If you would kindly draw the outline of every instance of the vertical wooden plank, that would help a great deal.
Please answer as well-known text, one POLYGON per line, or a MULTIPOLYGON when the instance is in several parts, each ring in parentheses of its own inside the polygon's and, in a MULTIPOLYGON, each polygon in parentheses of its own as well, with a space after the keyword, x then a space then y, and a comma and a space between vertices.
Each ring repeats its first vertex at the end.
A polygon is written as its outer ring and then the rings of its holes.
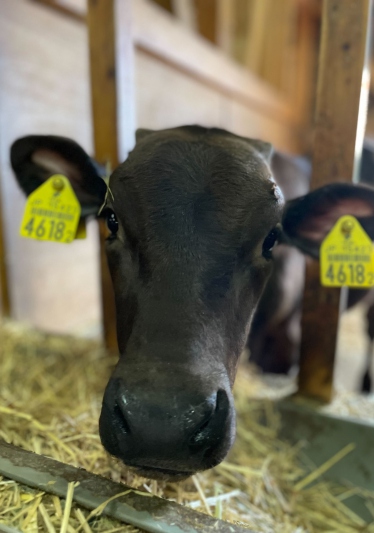
MULTIPOLYGON (((90 60, 91 94, 95 156, 98 161, 104 164, 109 163, 113 169, 118 165, 117 128, 117 99, 115 74, 116 74, 114 30, 114 0, 103 2, 99 0, 89 0, 88 5, 89 54, 90 60)), ((105 240, 106 232, 105 221, 99 220, 99 227, 102 309, 105 346, 110 350, 117 350, 115 305, 112 285, 105 252, 105 240)))
MULTIPOLYGON (((126 112, 133 103, 131 91, 125 89, 131 85, 131 78, 126 71, 130 54, 131 38, 125 35, 125 31, 130 31, 128 21, 131 16, 131 3, 125 0, 88 0, 88 17, 91 89, 95 154, 98 161, 104 164, 109 163, 111 168, 115 168, 124 158, 126 154, 126 146, 133 127, 133 117, 126 116, 126 112), (130 123, 125 125, 128 118, 130 123)), ((114 296, 105 251, 105 241, 106 229, 104 221, 99 221, 100 235, 100 259, 103 319, 105 343, 108 349, 117 350, 115 307, 114 296)))
MULTIPOLYGON (((312 190, 332 181, 352 181, 358 115, 362 77, 370 12, 370 0, 324 0, 322 16, 322 30, 319 64, 313 157, 312 190)), ((311 261, 307 263, 302 319, 302 332, 299 380, 299 393, 326 401, 330 400, 332 393, 332 384, 338 322, 340 293, 339 289, 323 288, 319 282, 319 265, 317 261, 311 261)))
POLYGON ((197 23, 196 18, 195 7, 193 3, 189 0, 172 0, 172 11, 174 14, 183 25, 193 31, 196 31, 196 27, 197 23))
POLYGON ((263 59, 263 54, 265 46, 265 42, 268 30, 267 23, 271 8, 271 0, 254 0, 249 7, 249 19, 245 57, 245 65, 256 73, 260 72, 263 59))
POLYGON ((214 43, 216 42, 216 19, 217 11, 216 0, 194 0, 196 12, 197 22, 197 27, 200 34, 204 37, 210 41, 214 43))
POLYGON ((9 318, 11 315, 11 307, 9 289, 9 282, 7 268, 7 262, 5 240, 5 231, 4 220, 2 211, 2 207, 1 188, 0 190, 0 317, 5 318, 9 318))
POLYGON ((229 55, 232 53, 234 32, 235 28, 235 2, 232 0, 218 0, 217 7, 217 15, 216 38, 216 42, 219 47, 229 55))
POLYGON ((310 123, 312 111, 312 99, 315 92, 314 81, 314 76, 317 60, 317 44, 316 39, 318 26, 320 18, 317 14, 313 13, 305 2, 301 2, 298 7, 298 11, 296 49, 296 64, 295 75, 293 81, 293 92, 291 96, 294 102, 297 113, 301 123, 306 125, 310 123))
POLYGON ((174 11, 173 10, 172 0, 154 0, 155 4, 156 3, 166 10, 170 12, 174 11))

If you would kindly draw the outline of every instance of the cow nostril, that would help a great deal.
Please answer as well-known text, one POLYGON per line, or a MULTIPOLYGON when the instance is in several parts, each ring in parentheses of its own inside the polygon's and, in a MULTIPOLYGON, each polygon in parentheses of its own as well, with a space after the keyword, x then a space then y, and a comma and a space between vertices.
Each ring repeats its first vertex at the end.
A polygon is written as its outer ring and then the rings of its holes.
POLYGON ((204 453, 209 452, 221 431, 221 430, 225 423, 229 412, 229 406, 227 394, 224 390, 219 390, 217 394, 215 404, 213 408, 190 438, 188 442, 190 448, 194 449, 199 448, 206 448, 204 453))
POLYGON ((217 410, 217 397, 215 394, 214 401, 212 397, 210 400, 210 408, 209 412, 208 412, 200 425, 197 429, 189 439, 188 443, 190 447, 200 447, 204 442, 209 434, 209 430, 208 427, 217 410))
POLYGON ((121 433, 128 434, 130 434, 130 428, 122 409, 121 410, 120 406, 116 403, 113 410, 113 415, 114 425, 117 431, 121 433))
POLYGON ((206 434, 206 430, 209 424, 212 417, 212 413, 209 414, 209 415, 190 438, 189 441, 189 446, 193 447, 200 446, 203 442, 205 438, 206 434))

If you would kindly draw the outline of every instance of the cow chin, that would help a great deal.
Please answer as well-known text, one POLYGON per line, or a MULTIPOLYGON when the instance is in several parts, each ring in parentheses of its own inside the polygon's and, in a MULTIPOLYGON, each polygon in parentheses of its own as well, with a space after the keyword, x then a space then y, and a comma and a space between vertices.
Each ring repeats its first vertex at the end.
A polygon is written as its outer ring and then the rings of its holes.
POLYGON ((129 467, 136 475, 155 480, 174 483, 181 482, 187 479, 191 476, 197 472, 186 472, 170 471, 154 468, 145 468, 147 469, 139 468, 141 469, 129 467))
POLYGON ((212 381, 206 384, 204 392, 201 387, 196 387, 199 380, 187 378, 182 385, 177 375, 169 375, 167 388, 163 379, 162 386, 148 389, 145 382, 128 380, 124 378, 112 377, 105 391, 99 425, 101 441, 107 451, 133 470, 139 475, 149 478, 178 482, 198 472, 214 467, 222 461, 233 444, 235 433, 235 413, 231 391, 228 382, 213 386, 212 381))

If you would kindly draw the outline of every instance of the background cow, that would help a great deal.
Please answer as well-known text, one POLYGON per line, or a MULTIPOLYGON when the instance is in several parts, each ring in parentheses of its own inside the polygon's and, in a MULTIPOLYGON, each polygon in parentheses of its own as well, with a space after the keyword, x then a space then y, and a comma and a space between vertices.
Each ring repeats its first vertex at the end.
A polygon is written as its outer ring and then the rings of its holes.
MULTIPOLYGON (((301 310, 304 281, 304 257, 296 248, 282 244, 275 249, 273 254, 274 264, 272 272, 254 316, 248 340, 248 346, 250 353, 250 360, 258 366, 264 373, 277 373, 286 374, 298 364, 301 332, 301 310)), ((311 166, 308 159, 275 152, 270 163, 274 177, 281 189, 286 200, 291 200, 308 192, 311 174, 311 166)), ((366 317, 367 321, 366 328, 368 336, 368 351, 365 371, 362 381, 362 390, 368 393, 371 389, 371 374, 372 346, 374 338, 374 292, 363 289, 354 289, 349 291, 347 302, 348 309, 363 299, 367 306, 366 317)), ((374 186, 374 151, 372 146, 366 143, 363 149, 360 173, 360 182, 374 186)))

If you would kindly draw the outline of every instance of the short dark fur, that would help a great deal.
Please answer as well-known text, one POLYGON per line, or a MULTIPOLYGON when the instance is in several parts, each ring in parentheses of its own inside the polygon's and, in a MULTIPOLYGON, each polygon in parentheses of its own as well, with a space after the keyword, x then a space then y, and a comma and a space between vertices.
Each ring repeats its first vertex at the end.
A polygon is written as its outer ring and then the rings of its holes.
MULTIPOLYGON (((107 238, 107 252, 116 298, 118 343, 121 356, 106 389, 100 421, 100 435, 106 449, 140 472, 151 477, 165 477, 176 480, 215 465, 224 458, 234 440, 235 414, 231 390, 233 385, 239 356, 244 346, 252 317, 272 268, 271 250, 281 230, 283 198, 273 179, 269 164, 271 147, 268 143, 236 136, 221 129, 186 126, 157 132, 143 130, 139 132, 137 145, 126 160, 111 175, 103 215, 107 213, 113 233, 107 238)), ((47 178, 58 168, 67 174, 86 213, 96 214, 104 199, 104 187, 91 184, 93 167, 83 149, 78 150, 66 139, 37 136, 16 141, 11 161, 21 184, 29 194, 31 187, 47 178)), ((287 213, 292 213, 292 235, 283 235, 291 245, 294 241, 307 252, 319 244, 305 239, 297 232, 298 218, 308 227, 306 213, 298 211, 295 202, 283 218, 285 226, 289 223, 287 213)), ((313 202, 301 199, 312 214, 310 224, 318 225, 318 213, 313 202)), ((331 203, 339 204, 338 192, 331 203)), ((360 198, 358 204, 365 209, 366 203, 360 198)), ((369 210, 374 211, 372 196, 369 210)))

